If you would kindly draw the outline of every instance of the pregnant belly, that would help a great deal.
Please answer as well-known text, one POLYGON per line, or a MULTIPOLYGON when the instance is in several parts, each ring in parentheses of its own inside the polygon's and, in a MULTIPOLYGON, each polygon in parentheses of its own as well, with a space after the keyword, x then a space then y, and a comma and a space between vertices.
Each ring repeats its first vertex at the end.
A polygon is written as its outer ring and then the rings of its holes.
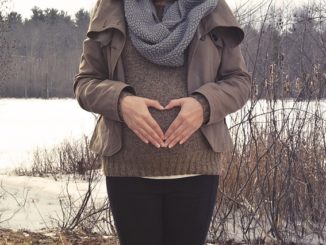
MULTIPOLYGON (((197 145, 199 142, 204 140, 202 135, 200 131, 196 131, 183 145, 177 144, 171 148, 165 147, 157 148, 150 142, 147 144, 140 139, 137 134, 132 131, 126 124, 123 124, 123 146, 122 152, 137 152, 137 154, 151 154, 162 153, 166 151, 173 153, 178 153, 189 150, 195 144, 197 145)), ((151 114, 154 119, 162 129, 163 133, 165 133, 169 127, 176 118, 182 107, 177 107, 167 110, 161 111, 151 107, 150 106, 149 110, 151 114)))
POLYGON ((181 109, 181 107, 177 107, 167 110, 160 111, 155 108, 149 107, 149 111, 152 116, 161 128, 164 133, 166 132, 166 131, 172 123, 177 117, 181 109))

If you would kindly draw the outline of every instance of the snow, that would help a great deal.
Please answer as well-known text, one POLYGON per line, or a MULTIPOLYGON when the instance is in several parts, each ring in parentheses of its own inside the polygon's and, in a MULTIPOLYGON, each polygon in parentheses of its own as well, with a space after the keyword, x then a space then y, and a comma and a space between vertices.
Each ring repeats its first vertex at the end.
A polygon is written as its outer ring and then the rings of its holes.
MULTIPOLYGON (((51 223, 52 218, 59 219, 62 215, 59 198, 67 194, 71 195, 72 200, 76 200, 86 192, 89 184, 85 181, 70 181, 70 182, 67 188, 67 176, 57 181, 56 181, 51 177, 38 177, 16 176, 5 175, 1 174, 0 179, 0 227, 15 229, 16 230, 26 228, 33 231, 40 231, 44 228, 52 228, 56 227, 51 223)), ((103 175, 99 182, 94 185, 94 189, 92 193, 94 200, 99 203, 103 203, 107 197, 105 182, 105 178, 103 175)))
POLYGON ((30 163, 32 151, 39 147, 50 147, 62 142, 64 138, 71 139, 78 139, 84 134, 89 136, 94 128, 95 118, 92 114, 84 110, 80 107, 75 99, 51 99, 47 100, 41 99, 10 99, 0 99, 0 172, 3 173, 17 166, 22 165, 28 166, 30 163))
MULTIPOLYGON (((44 228, 55 228, 55 225, 51 225, 52 217, 56 219, 62 215, 60 207, 59 199, 62 194, 67 194, 66 189, 66 183, 69 176, 66 176, 57 181, 50 177, 32 177, 20 176, 0 175, 0 227, 6 228, 10 228, 14 230, 23 229, 27 229, 35 232, 39 231, 44 233, 44 228), (24 204, 26 198, 26 203, 22 208, 19 204, 24 204), (10 218, 8 221, 2 222, 8 218, 10 218)), ((84 181, 71 182, 68 186, 68 191, 74 201, 76 200, 86 192, 88 183, 84 181)), ((99 203, 103 203, 107 197, 105 182, 105 178, 103 175, 100 180, 96 185, 92 194, 95 202, 99 203)), ((242 242, 241 228, 237 225, 234 231, 232 227, 232 220, 228 225, 228 235, 238 242, 242 242)), ((310 235, 299 241, 304 244, 321 244, 321 242, 315 235, 310 235)), ((50 236, 51 232, 46 234, 50 236)))
MULTIPOLYGON (((26 228, 35 231, 45 227, 51 227, 51 218, 58 218, 62 214, 59 202, 60 195, 65 194, 66 178, 56 181, 51 177, 42 178, 40 177, 10 176, 9 172, 16 167, 23 166, 27 167, 31 164, 32 154, 36 148, 50 148, 66 139, 80 139, 83 135, 90 136, 94 128, 95 122, 95 118, 93 114, 84 110, 80 107, 75 99, 19 99, 10 98, 6 99, 0 99, 0 227, 15 229, 26 228)), ((82 194, 87 188, 87 183, 82 181, 76 185, 69 183, 69 194, 76 197, 82 194)), ((106 189, 104 185, 104 178, 97 186, 94 195, 102 202, 106 196, 106 189)))

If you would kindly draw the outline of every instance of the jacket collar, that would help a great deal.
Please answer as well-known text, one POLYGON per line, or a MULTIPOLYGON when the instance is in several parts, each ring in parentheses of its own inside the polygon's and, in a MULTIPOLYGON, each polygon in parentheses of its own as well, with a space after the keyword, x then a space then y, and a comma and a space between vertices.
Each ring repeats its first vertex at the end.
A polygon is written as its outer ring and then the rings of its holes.
POLYGON ((244 32, 231 10, 225 1, 226 0, 219 0, 218 4, 214 11, 210 14, 203 18, 201 23, 203 24, 199 26, 199 30, 203 29, 200 35, 202 36, 213 30, 217 33, 216 34, 224 39, 226 45, 231 46, 235 46, 241 43, 244 38, 244 32))
POLYGON ((92 36, 96 35, 96 33, 104 31, 110 28, 115 28, 119 30, 124 34, 126 34, 126 30, 124 13, 123 4, 123 0, 98 0, 93 11, 89 27, 87 32, 87 36, 91 38, 92 36))
MULTIPOLYGON (((199 25, 199 38, 200 38, 212 30, 216 31, 217 35, 222 37, 227 45, 235 46, 241 43, 244 37, 244 33, 238 22, 229 7, 224 0, 219 0, 216 9, 211 13, 203 18, 199 25)), ((95 6, 87 33, 87 36, 91 38, 97 36, 96 34, 103 31, 113 28, 120 30, 125 36, 126 32, 126 23, 124 13, 123 4, 123 0, 98 0, 95 6)), ((100 40, 104 42, 106 40, 100 40)))

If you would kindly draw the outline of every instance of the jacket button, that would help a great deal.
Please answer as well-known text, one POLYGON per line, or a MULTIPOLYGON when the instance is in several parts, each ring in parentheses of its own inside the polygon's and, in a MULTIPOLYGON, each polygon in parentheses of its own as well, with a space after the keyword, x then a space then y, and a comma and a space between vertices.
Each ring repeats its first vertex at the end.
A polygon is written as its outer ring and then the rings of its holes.
POLYGON ((206 37, 205 35, 201 37, 200 40, 203 41, 207 38, 206 37))

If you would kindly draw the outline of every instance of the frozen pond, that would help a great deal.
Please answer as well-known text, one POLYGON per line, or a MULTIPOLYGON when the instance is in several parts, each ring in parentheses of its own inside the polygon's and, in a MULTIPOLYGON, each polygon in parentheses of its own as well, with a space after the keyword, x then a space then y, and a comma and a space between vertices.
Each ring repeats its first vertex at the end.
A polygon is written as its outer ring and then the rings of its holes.
POLYGON ((11 168, 21 164, 29 164, 32 151, 39 147, 50 147, 62 142, 64 138, 71 139, 75 138, 78 139, 84 134, 89 136, 93 130, 95 119, 92 113, 82 110, 75 99, 51 99, 47 100, 41 99, 0 99, 0 171, 11 168))

